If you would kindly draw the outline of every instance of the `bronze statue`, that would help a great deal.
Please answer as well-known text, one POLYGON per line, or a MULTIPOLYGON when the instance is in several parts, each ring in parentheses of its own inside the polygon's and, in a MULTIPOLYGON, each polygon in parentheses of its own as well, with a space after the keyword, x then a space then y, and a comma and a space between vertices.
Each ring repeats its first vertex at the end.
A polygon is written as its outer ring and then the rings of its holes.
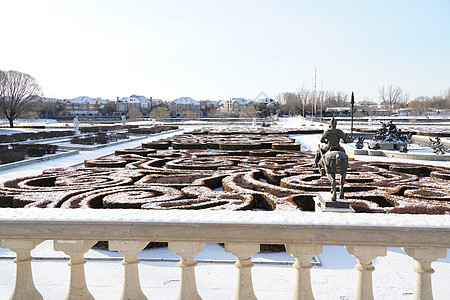
POLYGON ((431 143, 431 147, 434 151, 436 154, 441 155, 445 154, 446 150, 443 143, 441 141, 440 137, 436 137, 434 141, 432 138, 429 138, 429 139, 431 143))
POLYGON ((341 138, 346 143, 352 142, 354 140, 341 130, 336 128, 337 122, 333 117, 330 122, 330 126, 324 133, 320 141, 319 148, 317 151, 315 161, 315 166, 318 167, 321 175, 327 175, 332 185, 332 200, 336 202, 336 174, 340 173, 340 189, 339 198, 344 200, 344 185, 348 164, 348 157, 340 143, 341 138))

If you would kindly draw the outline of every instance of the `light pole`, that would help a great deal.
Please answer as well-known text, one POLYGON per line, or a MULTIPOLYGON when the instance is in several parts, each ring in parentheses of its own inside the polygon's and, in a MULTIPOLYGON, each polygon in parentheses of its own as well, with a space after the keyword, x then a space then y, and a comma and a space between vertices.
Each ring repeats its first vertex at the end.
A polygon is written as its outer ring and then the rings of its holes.
POLYGON ((351 136, 353 139, 353 121, 354 105, 355 101, 354 100, 354 94, 352 91, 351 100, 351 136))
POLYGON ((303 118, 303 122, 302 126, 305 126, 305 99, 302 99, 302 104, 303 118))

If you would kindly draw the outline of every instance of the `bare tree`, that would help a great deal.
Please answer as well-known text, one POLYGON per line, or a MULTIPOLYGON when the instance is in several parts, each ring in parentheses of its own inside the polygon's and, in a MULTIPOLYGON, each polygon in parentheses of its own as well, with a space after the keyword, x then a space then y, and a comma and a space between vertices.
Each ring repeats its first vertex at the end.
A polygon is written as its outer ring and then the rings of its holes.
POLYGON ((153 110, 149 113, 149 117, 151 118, 160 119, 169 118, 170 116, 170 114, 169 109, 163 106, 158 106, 160 107, 153 108, 153 110))
POLYGON ((143 116, 143 115, 139 109, 135 107, 130 109, 127 115, 131 121, 136 121, 142 118, 143 116))
POLYGON ((37 111, 39 117, 44 118, 55 117, 59 115, 64 111, 65 107, 63 103, 61 101, 44 99, 41 99, 36 102, 36 113, 37 111))
POLYGON ((387 110, 389 115, 393 112, 392 111, 397 103, 401 101, 402 94, 403 90, 399 87, 395 87, 392 85, 388 85, 387 87, 383 86, 378 89, 379 93, 379 97, 382 101, 385 106, 387 110))
POLYGON ((16 71, 0 71, 0 114, 4 115, 9 122, 10 128, 14 127, 13 123, 15 119, 28 113, 34 108, 36 102, 42 95, 41 89, 37 82, 34 78, 27 74, 16 71))
POLYGON ((285 92, 281 94, 280 94, 276 97, 279 102, 281 105, 282 110, 290 114, 294 113, 302 107, 302 104, 299 97, 299 94, 290 92, 285 92))
POLYGON ((300 110, 301 108, 303 115, 305 110, 306 112, 310 107, 311 106, 307 106, 307 103, 310 98, 312 91, 310 91, 304 88, 301 88, 297 93, 298 98, 299 102, 299 108, 300 110))
POLYGON ((242 118, 254 118, 258 117, 258 112, 254 106, 253 105, 249 105, 244 107, 243 107, 241 111, 239 113, 239 117, 242 118))
POLYGON ((182 111, 181 112, 180 117, 186 119, 199 119, 200 117, 200 113, 195 111, 195 110, 189 108, 182 111))
POLYGON ((444 98, 448 100, 450 100, 450 88, 448 88, 444 94, 444 98))
POLYGON ((348 94, 346 92, 340 91, 336 91, 335 95, 336 99, 337 106, 346 106, 346 103, 348 99, 348 94))
POLYGON ((425 96, 421 96, 416 98, 408 103, 408 106, 412 114, 416 116, 423 115, 428 118, 429 108, 430 98, 425 96))
POLYGON ((116 103, 113 101, 108 101, 101 110, 101 112, 104 116, 105 115, 111 114, 117 111, 116 103))

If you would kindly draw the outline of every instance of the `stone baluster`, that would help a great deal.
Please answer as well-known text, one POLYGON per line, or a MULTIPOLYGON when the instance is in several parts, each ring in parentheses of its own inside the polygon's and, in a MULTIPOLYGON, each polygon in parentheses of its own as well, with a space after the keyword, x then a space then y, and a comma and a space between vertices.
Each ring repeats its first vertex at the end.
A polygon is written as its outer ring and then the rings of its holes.
POLYGON ((318 254, 322 253, 322 246, 316 245, 305 245, 297 243, 290 243, 286 245, 286 251, 292 255, 296 260, 293 265, 296 270, 296 281, 295 285, 294 294, 292 298, 294 300, 310 300, 314 299, 311 283, 310 270, 312 267, 311 258, 318 254))
POLYGON ((178 263, 178 265, 181 269, 181 278, 179 294, 178 293, 177 299, 190 300, 196 300, 201 298, 197 290, 195 275, 195 267, 197 263, 194 258, 195 254, 196 254, 204 250, 205 243, 197 242, 169 242, 169 251, 175 253, 180 256, 181 259, 178 263))
POLYGON ((225 244, 225 251, 231 253, 237 257, 237 261, 234 265, 239 269, 237 287, 235 295, 233 299, 236 300, 240 299, 244 300, 257 299, 254 292, 252 281, 251 269, 254 265, 251 261, 251 255, 252 255, 260 251, 260 243, 238 242, 231 242, 225 244))
POLYGON ((123 255, 122 265, 124 265, 124 281, 122 293, 120 299, 123 300, 131 299, 136 300, 146 300, 147 298, 144 294, 141 288, 138 267, 139 262, 138 255, 145 247, 149 243, 146 241, 109 241, 109 249, 112 251, 117 251, 123 255))
POLYGON ((13 293, 9 299, 11 300, 28 299, 38 300, 43 298, 34 285, 31 266, 31 262, 33 259, 30 254, 31 250, 35 248, 38 244, 42 242, 41 240, 9 239, 5 239, 0 242, 1 247, 7 248, 16 253, 16 259, 13 261, 17 264, 15 286, 13 293))
POLYGON ((372 264, 372 260, 379 256, 384 256, 388 253, 386 247, 382 246, 373 246, 355 245, 346 246, 347 251, 356 258, 358 263, 355 267, 358 271, 358 280, 354 300, 369 300, 374 299, 373 294, 372 277, 372 273, 375 269, 372 264))
POLYGON ((403 248, 404 252, 416 260, 416 266, 413 268, 416 273, 416 283, 414 297, 415 300, 433 299, 432 286, 431 275, 434 271, 430 264, 439 258, 445 258, 447 255, 447 248, 415 247, 413 248, 403 248))
POLYGON ((54 240, 54 249, 57 251, 63 251, 65 254, 70 256, 70 260, 68 264, 70 267, 70 285, 68 293, 65 299, 67 300, 78 299, 89 300, 94 298, 88 290, 86 283, 84 265, 86 262, 83 255, 98 241, 84 240, 54 240))

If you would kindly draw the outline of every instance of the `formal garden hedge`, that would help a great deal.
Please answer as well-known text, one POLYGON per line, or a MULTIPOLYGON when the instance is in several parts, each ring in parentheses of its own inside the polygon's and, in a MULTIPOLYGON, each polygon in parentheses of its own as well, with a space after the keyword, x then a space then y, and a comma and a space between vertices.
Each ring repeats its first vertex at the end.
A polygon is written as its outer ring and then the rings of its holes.
POLYGON ((9 135, 0 135, 0 143, 15 143, 30 140, 36 140, 52 138, 63 137, 70 136, 75 134, 75 131, 70 130, 68 131, 46 131, 30 133, 16 133, 9 135))
POLYGON ((129 135, 126 133, 115 133, 97 132, 99 133, 80 136, 74 136, 70 141, 71 144, 92 145, 97 144, 109 144, 107 143, 115 142, 121 139, 128 139, 129 135))
MULTIPOLYGON (((46 170, 42 175, 8 181, 0 187, 0 207, 40 207, 108 209, 120 208, 161 210, 174 209, 301 211, 314 211, 313 197, 320 191, 328 191, 331 185, 325 177, 320 175, 314 165, 314 154, 293 150, 295 143, 289 136, 287 130, 264 130, 256 129, 252 132, 247 129, 235 130, 233 135, 214 129, 204 129, 148 144, 143 144, 141 149, 121 149, 114 158, 87 160, 83 168, 55 169, 46 170), (220 145, 233 145, 232 150, 221 150, 220 145), (287 145, 282 150, 272 145, 287 145)), ((450 214, 450 168, 391 162, 367 162, 350 160, 346 185, 346 197, 357 212, 384 213, 417 213, 450 214)))
POLYGON ((41 157, 47 154, 55 154, 58 148, 58 145, 44 144, 27 144, 21 143, 23 144, 11 144, 10 146, 6 145, 0 145, 0 164, 10 163, 23 160, 28 157, 41 157))
POLYGON ((157 126, 147 127, 141 127, 129 128, 128 131, 129 133, 136 134, 146 134, 144 135, 150 134, 154 134, 166 131, 177 130, 178 128, 178 126, 170 125, 155 125, 157 126))

